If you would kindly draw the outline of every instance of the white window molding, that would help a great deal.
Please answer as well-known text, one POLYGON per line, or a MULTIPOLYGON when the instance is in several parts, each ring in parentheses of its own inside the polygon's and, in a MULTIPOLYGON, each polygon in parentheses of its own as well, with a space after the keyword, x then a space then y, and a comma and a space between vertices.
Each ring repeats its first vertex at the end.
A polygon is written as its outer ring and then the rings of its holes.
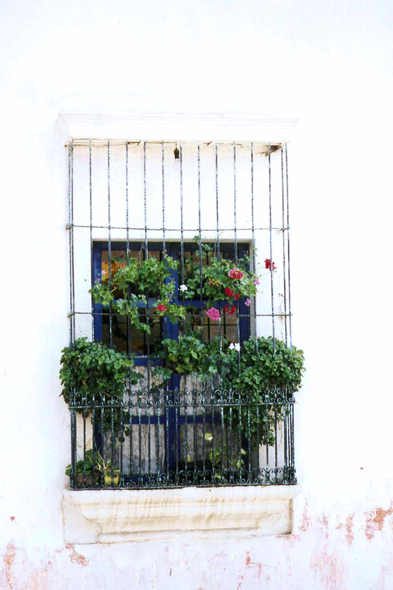
POLYGON ((134 116, 94 115, 60 114, 59 121, 65 140, 74 139, 102 139, 138 141, 142 139, 146 141, 204 141, 231 142, 236 141, 243 142, 260 141, 274 144, 288 142, 291 136, 293 129, 300 119, 294 118, 283 118, 263 116, 245 117, 226 115, 162 115, 158 114, 134 116))
POLYGON ((217 488, 198 488, 194 487, 178 489, 137 490, 65 491, 62 503, 65 541, 72 544, 109 543, 156 539, 165 539, 181 534, 203 538, 209 538, 234 536, 240 537, 289 534, 292 530, 292 500, 300 492, 300 485, 293 486, 237 486, 217 488))

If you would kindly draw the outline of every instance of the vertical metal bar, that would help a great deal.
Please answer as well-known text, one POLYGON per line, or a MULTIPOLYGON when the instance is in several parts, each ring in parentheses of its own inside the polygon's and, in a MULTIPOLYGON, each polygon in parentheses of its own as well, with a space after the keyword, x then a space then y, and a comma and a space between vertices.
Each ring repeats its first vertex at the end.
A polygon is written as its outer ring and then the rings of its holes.
POLYGON ((201 336, 202 343, 204 339, 203 334, 204 321, 203 318, 203 288, 202 265, 202 240, 201 217, 201 161, 200 144, 198 141, 198 224, 199 246, 199 263, 200 285, 200 314, 201 336))
POLYGON ((266 413, 266 474, 268 484, 270 482, 269 463, 269 409, 268 405, 263 405, 264 413, 266 413))
MULTIPOLYGON (((254 145, 255 144, 251 143, 251 206, 252 238, 252 250, 253 272, 256 273, 256 252, 255 229, 255 223, 254 200, 254 145)), ((255 350, 256 355, 258 351, 257 330, 257 297, 254 295, 253 302, 254 326, 255 350)))
POLYGON ((243 407, 240 403, 238 406, 238 434, 239 456, 238 461, 239 479, 239 483, 243 482, 242 481, 242 417, 243 419, 242 412, 243 407))
POLYGON ((252 477, 251 456, 251 424, 250 407, 251 406, 247 405, 247 441, 248 449, 247 447, 248 465, 248 477, 247 479, 250 484, 252 481, 252 477))
MULTIPOLYGON (((175 457, 176 465, 175 482, 177 486, 179 483, 179 442, 180 438, 179 427, 179 408, 178 404, 175 408, 175 457)), ((179 394, 179 392, 177 389, 177 394, 179 394)), ((177 399, 176 402, 178 401, 177 399)))
POLYGON ((202 450, 203 472, 203 478, 205 481, 206 475, 206 423, 205 408, 203 400, 202 401, 201 411, 202 413, 202 450))
POLYGON ((163 140, 162 142, 162 214, 163 236, 163 251, 167 250, 166 249, 166 241, 165 218, 165 148, 163 140))
POLYGON ((215 147, 215 163, 216 195, 216 215, 217 237, 216 239, 217 243, 217 259, 220 260, 220 240, 219 217, 219 205, 218 172, 218 146, 216 142, 215 147))
POLYGON ((197 393, 193 390, 193 453, 194 465, 193 484, 197 484, 197 440, 196 417, 196 397, 197 393))
POLYGON ((234 437, 233 424, 233 409, 232 405, 233 403, 233 399, 230 399, 231 404, 229 408, 229 452, 230 456, 229 467, 230 471, 229 478, 229 483, 233 483, 234 474, 233 471, 233 441, 234 437))
POLYGON ((213 485, 217 483, 216 481, 215 470, 216 466, 215 464, 216 456, 215 458, 216 450, 215 440, 214 421, 214 407, 213 403, 211 407, 212 425, 212 483, 213 485))
POLYGON ((183 393, 184 397, 184 446, 185 468, 185 484, 189 483, 188 480, 188 461, 189 457, 188 450, 188 413, 187 396, 187 392, 185 388, 183 393))
POLYGON ((73 141, 72 139, 69 148, 69 253, 70 275, 70 344, 74 344, 75 338, 75 285, 74 262, 74 220, 73 216, 74 212, 73 197, 73 141))
MULTIPOLYGON (((112 273, 111 264, 111 195, 110 172, 110 142, 108 139, 107 150, 107 179, 108 201, 108 246, 109 276, 109 290, 111 290, 112 273)), ((110 347, 114 346, 113 345, 112 314, 112 309, 110 304, 109 309, 109 333, 110 347)))
POLYGON ((272 235, 272 202, 271 179, 271 145, 269 142, 268 149, 268 157, 269 179, 269 228, 270 250, 270 271, 271 293, 271 305, 272 325, 273 347, 273 352, 275 352, 275 325, 274 302, 274 296, 273 273, 273 269, 274 265, 273 260, 272 235))
POLYGON ((288 270, 288 307, 289 319, 289 338, 291 348, 292 346, 292 324, 291 317, 292 319, 291 304, 291 284, 290 261, 290 237, 289 214, 289 195, 288 172, 288 159, 287 144, 285 144, 285 150, 286 172, 286 191, 287 219, 287 248, 288 270))
MULTIPOLYGON (((166 405, 165 409, 166 419, 165 429, 166 441, 166 454, 165 452, 166 458, 166 480, 168 483, 169 477, 170 479, 169 460, 170 451, 169 438, 169 409, 167 405, 166 405)), ((166 402, 164 403, 168 404, 168 399, 167 394, 165 394, 166 402)))
MULTIPOLYGON (((145 253, 146 261, 148 258, 148 242, 147 209, 147 176, 146 169, 147 165, 146 150, 146 143, 144 140, 143 145, 143 168, 144 190, 144 221, 145 243, 145 253)), ((147 370, 148 392, 150 392, 151 386, 151 370, 150 347, 150 336, 148 332, 145 332, 146 337, 147 357, 147 370)), ((147 326, 150 322, 149 309, 149 293, 147 293, 146 302, 146 322, 147 326)))
MULTIPOLYGON (((94 280, 94 275, 93 252, 93 233, 92 229, 93 223, 93 219, 92 212, 93 208, 92 187, 92 142, 89 138, 89 203, 90 215, 89 219, 90 231, 90 253, 91 275, 91 288, 93 288, 94 280)), ((91 309, 92 331, 92 340, 94 341, 95 337, 94 332, 94 305, 93 296, 91 296, 91 309)))
POLYGON ((222 451, 221 456, 221 477, 224 478, 225 469, 224 456, 224 433, 225 429, 224 418, 224 409, 222 405, 220 409, 221 411, 221 447, 222 451))
POLYGON ((130 255, 129 229, 129 145, 126 141, 126 158, 125 162, 126 166, 126 255, 127 263, 129 263, 130 255))
POLYGON ((146 259, 148 254, 148 242, 147 219, 147 187, 146 164, 146 143, 144 140, 143 145, 143 171, 144 193, 144 227, 145 239, 145 243, 146 259))
POLYGON ((115 442, 114 421, 114 414, 115 410, 113 406, 115 402, 112 396, 111 401, 111 410, 110 408, 111 414, 111 474, 110 472, 111 478, 111 486, 113 486, 114 482, 113 478, 114 476, 114 470, 115 448, 115 442))
POLYGON ((151 403, 152 405, 151 398, 151 394, 149 390, 148 394, 149 398, 149 407, 147 408, 148 416, 148 478, 149 486, 151 483, 151 403))
POLYGON ((76 411, 72 408, 70 409, 71 425, 71 458, 72 478, 70 479, 71 483, 71 487, 75 489, 77 488, 76 457, 77 449, 77 432, 76 411))
POLYGON ((138 457, 139 461, 138 468, 138 486, 141 486, 143 482, 142 473, 142 432, 141 428, 142 424, 141 413, 141 408, 139 404, 138 406, 138 434, 139 450, 138 457))
MULTIPOLYGON (((233 162, 234 184, 234 235, 235 257, 235 265, 237 266, 238 262, 237 239, 237 163, 236 144, 234 141, 233 146, 233 162)), ((240 345, 240 330, 239 307, 239 301, 236 307, 236 321, 237 341, 240 345)), ((238 371, 240 375, 240 351, 237 351, 238 365, 238 371)))
POLYGON ((257 442, 256 446, 257 458, 257 481, 259 484, 260 480, 260 447, 261 441, 260 434, 260 430, 259 405, 257 405, 256 408, 257 431, 257 442))
POLYGON ((286 245, 285 232, 286 234, 285 225, 285 197, 284 174, 284 147, 282 147, 281 152, 281 177, 282 199, 282 239, 283 261, 283 288, 284 310, 284 318, 285 340, 285 344, 288 345, 287 325, 288 321, 287 314, 287 297, 286 274, 286 245))
MULTIPOLYGON (((181 243, 180 242, 181 250, 181 284, 184 285, 184 222, 183 199, 183 147, 181 142, 180 144, 180 197, 180 219, 181 227, 180 231, 181 243)), ((182 303, 184 306, 184 291, 181 292, 182 303)), ((185 321, 183 319, 183 330, 184 332, 185 321)))
POLYGON ((129 472, 130 480, 130 486, 134 485, 133 484, 133 417, 132 398, 131 393, 130 391, 129 404, 128 402, 129 418, 129 432, 130 430, 129 438, 130 460, 129 472))
POLYGON ((278 435, 278 431, 277 424, 278 426, 277 415, 277 406, 275 402, 274 409, 274 434, 275 440, 274 444, 275 460, 275 483, 277 483, 277 478, 278 458, 277 439, 278 435))
POLYGON ((86 487, 86 408, 83 408, 83 464, 83 487, 86 487))
POLYGON ((233 146, 233 162, 234 184, 234 234, 235 256, 235 264, 237 265, 238 260, 237 243, 237 159, 236 148, 236 144, 234 141, 233 146))
POLYGON ((291 466, 294 471, 295 467, 295 456, 294 437, 295 420, 294 415, 294 405, 292 402, 291 407, 291 466))
POLYGON ((160 428, 161 422, 160 424, 161 418, 160 408, 157 404, 156 408, 157 422, 157 432, 156 439, 157 443, 156 450, 157 475, 157 485, 159 486, 161 483, 161 469, 160 465, 161 457, 160 459, 161 441, 161 435, 160 428))
POLYGON ((119 410, 118 409, 120 416, 120 448, 120 485, 122 486, 124 482, 123 481, 123 454, 124 432, 124 424, 123 407, 121 406, 119 410))
POLYGON ((284 465, 285 471, 287 471, 288 465, 288 419, 287 421, 288 413, 288 404, 285 404, 284 419, 284 465))
MULTIPOLYGON (((100 451, 101 457, 103 460, 105 453, 105 410, 102 406, 105 402, 104 398, 103 400, 103 395, 101 395, 101 399, 100 401, 101 405, 100 426, 100 432, 101 449, 100 451)), ((104 487, 105 481, 104 475, 102 472, 101 475, 100 487, 104 487)))

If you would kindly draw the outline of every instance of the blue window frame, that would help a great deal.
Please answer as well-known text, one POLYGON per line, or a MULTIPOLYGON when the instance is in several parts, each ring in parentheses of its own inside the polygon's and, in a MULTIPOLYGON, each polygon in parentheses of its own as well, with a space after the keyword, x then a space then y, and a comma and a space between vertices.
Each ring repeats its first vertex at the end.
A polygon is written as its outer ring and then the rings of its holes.
MULTIPOLYGON (((109 315, 100 303, 94 303, 94 329, 95 339, 108 344, 112 343, 118 350, 135 355, 134 360, 136 366, 147 366, 149 356, 154 359, 154 349, 164 338, 177 339, 180 331, 178 323, 171 323, 166 317, 154 325, 147 345, 145 332, 139 331, 130 326, 125 317, 112 314, 111 339, 109 333, 109 315)), ((180 446, 180 430, 185 421, 199 423, 211 421, 211 417, 176 415, 174 409, 169 411, 169 416, 149 417, 150 424, 157 424, 157 419, 166 429, 165 437, 166 445, 167 466, 171 471, 179 462, 179 457, 176 457, 176 451, 180 446)), ((109 255, 108 242, 94 242, 93 247, 93 280, 99 279, 102 275, 103 266, 109 267, 109 255)), ((144 256, 144 242, 124 242, 112 241, 111 245, 111 259, 126 258, 127 245, 130 257, 144 256)), ((240 344, 250 337, 250 308, 246 306, 244 298, 239 300, 239 314, 240 344)), ((179 294, 179 285, 181 281, 180 263, 178 269, 172 272, 171 277, 175 281, 174 303, 180 303, 200 314, 201 300, 182 300, 179 294)), ((237 328, 235 315, 232 319, 223 314, 222 335, 229 341, 237 341, 237 328)), ((205 314, 204 321, 204 337, 208 340, 218 336, 218 324, 212 323, 205 314)), ((173 258, 180 261, 181 255, 181 244, 177 242, 165 242, 165 252, 173 258)), ((235 260, 234 243, 220 243, 220 256, 235 260)), ((194 242, 186 242, 182 245, 185 259, 199 252, 198 244, 194 242)), ((149 254, 161 258, 163 250, 163 242, 149 242, 149 254)), ((249 255, 249 243, 237 243, 237 258, 249 255)), ((180 376, 173 375, 168 385, 172 392, 180 387, 180 376)), ((132 424, 147 423, 148 417, 132 417, 132 424)), ((150 311, 157 298, 149 296, 148 307, 150 311)), ((141 305, 141 315, 146 314, 145 307, 141 305)), ((199 316, 193 325, 200 326, 199 316)), ((100 447, 100 437, 97 432, 97 442, 100 447)))

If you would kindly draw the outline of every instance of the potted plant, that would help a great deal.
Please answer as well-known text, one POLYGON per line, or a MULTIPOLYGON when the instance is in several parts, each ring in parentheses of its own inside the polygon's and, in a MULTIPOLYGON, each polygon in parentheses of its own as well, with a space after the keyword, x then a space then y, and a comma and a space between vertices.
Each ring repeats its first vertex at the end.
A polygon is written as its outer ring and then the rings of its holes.
MULTIPOLYGON (((76 481, 77 487, 93 487, 101 481, 108 487, 115 487, 119 485, 120 477, 120 470, 113 468, 111 460, 105 461, 104 459, 98 450, 89 449, 85 453, 85 458, 76 462, 76 481)), ((70 463, 66 468, 65 475, 71 477, 72 473, 72 467, 70 463)))
MULTIPOLYGON (((93 487, 100 481, 100 473, 98 467, 98 455, 97 450, 94 454, 94 461, 93 458, 93 450, 91 448, 85 452, 85 458, 77 461, 76 466, 75 482, 77 487, 93 487)), ((71 477, 72 473, 72 467, 70 463, 65 470, 65 475, 71 477)))

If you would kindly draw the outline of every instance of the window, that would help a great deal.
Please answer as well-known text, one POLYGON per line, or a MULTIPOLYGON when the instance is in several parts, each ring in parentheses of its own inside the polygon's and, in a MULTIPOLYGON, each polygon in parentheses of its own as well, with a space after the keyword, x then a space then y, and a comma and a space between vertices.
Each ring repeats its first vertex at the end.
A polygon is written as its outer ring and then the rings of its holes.
POLYGON ((299 386, 302 369, 302 354, 291 346, 288 200, 286 145, 226 144, 183 142, 122 142, 79 140, 69 145, 70 316, 70 343, 67 369, 72 376, 66 395, 71 411, 72 456, 69 471, 72 487, 155 488, 159 487, 288 484, 295 483, 293 430, 294 420, 294 393, 299 386), (79 374, 72 373, 76 356, 79 374))

